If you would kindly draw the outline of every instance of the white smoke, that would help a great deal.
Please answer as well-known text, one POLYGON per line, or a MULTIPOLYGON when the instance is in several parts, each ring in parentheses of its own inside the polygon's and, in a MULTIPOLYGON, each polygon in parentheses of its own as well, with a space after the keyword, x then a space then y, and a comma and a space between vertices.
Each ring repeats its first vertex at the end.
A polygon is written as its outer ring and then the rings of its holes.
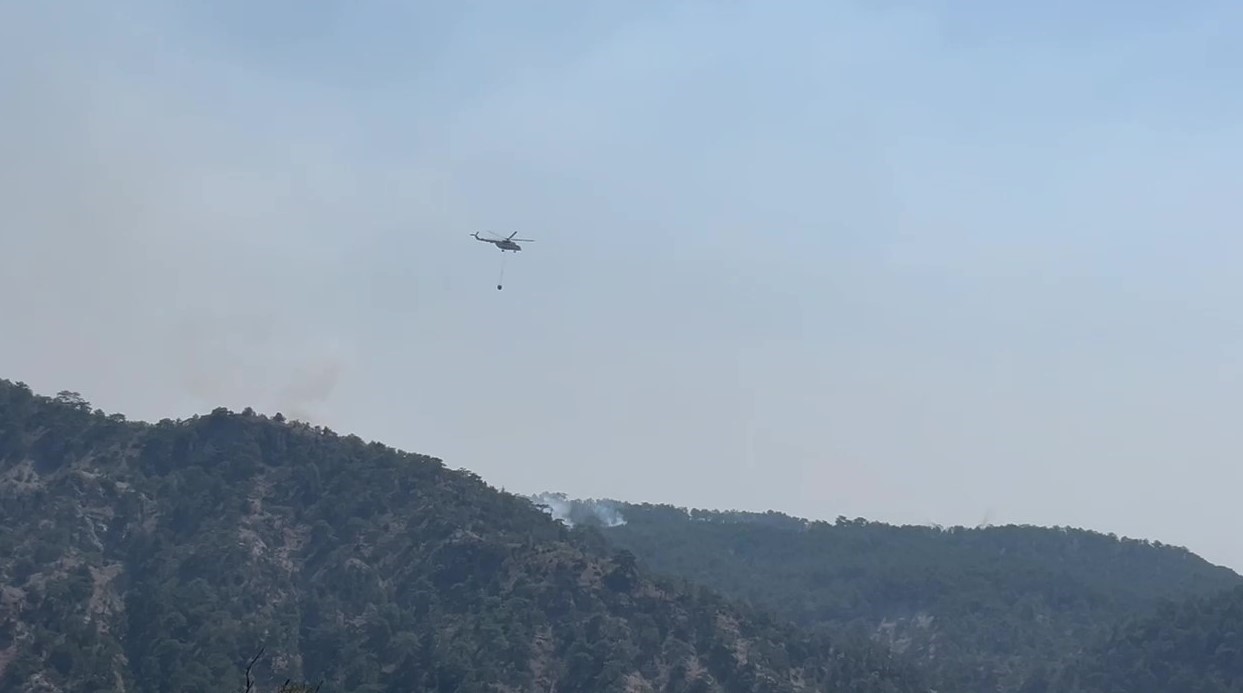
POLYGON ((577 524, 598 524, 608 528, 623 525, 627 522, 616 504, 608 500, 585 499, 569 499, 565 494, 544 492, 530 496, 531 500, 538 505, 544 506, 543 510, 555 519, 571 527, 577 524))
POLYGON ((544 507, 540 508, 555 519, 564 523, 573 527, 573 523, 570 519, 571 504, 563 494, 540 493, 530 497, 533 502, 544 507))

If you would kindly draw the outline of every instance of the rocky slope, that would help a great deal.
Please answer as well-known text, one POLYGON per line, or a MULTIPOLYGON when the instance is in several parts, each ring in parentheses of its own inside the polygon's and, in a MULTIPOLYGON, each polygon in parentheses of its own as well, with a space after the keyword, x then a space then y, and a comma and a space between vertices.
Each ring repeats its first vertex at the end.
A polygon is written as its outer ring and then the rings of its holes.
POLYGON ((43 398, 19 383, 0 381, 0 691, 235 691, 246 663, 261 646, 266 652, 254 673, 263 691, 286 679, 324 680, 323 691, 886 691, 923 691, 917 675, 878 649, 813 636, 691 585, 656 579, 589 531, 567 529, 521 498, 497 491, 467 471, 447 469, 439 460, 276 418, 220 410, 190 420, 137 423, 97 411, 73 393, 43 398))

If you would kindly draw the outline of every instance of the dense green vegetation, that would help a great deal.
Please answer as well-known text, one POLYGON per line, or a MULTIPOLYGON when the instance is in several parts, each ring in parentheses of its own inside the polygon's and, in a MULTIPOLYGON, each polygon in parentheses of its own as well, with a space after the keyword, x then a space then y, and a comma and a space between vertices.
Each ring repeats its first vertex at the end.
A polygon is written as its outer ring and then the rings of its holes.
POLYGON ((556 522, 528 500, 495 490, 467 471, 447 469, 441 461, 275 417, 219 410, 183 421, 133 422, 95 410, 74 393, 41 398, 22 385, 0 380, 0 691, 166 691, 243 690, 244 670, 257 650, 252 693, 301 690, 298 681, 324 682, 320 691, 929 691, 1009 691, 1015 693, 1125 693, 1148 691, 1243 692, 1243 578, 1179 548, 1067 528, 1008 527, 966 528, 900 527, 857 519, 815 523, 777 513, 694 511, 668 506, 547 500, 575 526, 556 522))
MULTIPOLYGON (((577 523, 596 524, 601 506, 620 513, 625 523, 603 529, 610 541, 634 553, 643 564, 661 573, 678 576, 772 611, 804 626, 832 633, 864 633, 919 661, 941 690, 1016 691, 1100 640, 1113 625, 1156 608, 1161 601, 1215 594, 1243 583, 1234 572, 1211 564, 1181 548, 1073 529, 1012 526, 973 529, 891 525, 841 517, 834 523, 812 522, 775 513, 716 512, 664 506, 580 500, 561 510, 577 523)), ((1116 690, 1182 690, 1142 688, 1116 690)))
POLYGON ((1135 619, 1115 629, 1106 642, 1093 648, 1063 671, 1042 672, 1025 687, 1023 693, 1124 693, 1132 691, 1160 691, 1202 693, 1243 693, 1243 587, 1212 596, 1195 598, 1178 603, 1164 602, 1152 616, 1135 619))
POLYGON ((272 691, 284 680, 325 682, 322 691, 871 691, 892 693, 926 690, 916 673, 882 647, 802 631, 683 581, 653 579, 628 552, 613 550, 595 530, 564 527, 521 498, 494 490, 469 472, 448 470, 441 461, 276 418, 219 410, 190 420, 140 424, 97 411, 73 393, 43 398, 22 385, 0 380, 0 691, 238 691, 247 662, 261 646, 267 653, 254 667, 255 690, 272 691))

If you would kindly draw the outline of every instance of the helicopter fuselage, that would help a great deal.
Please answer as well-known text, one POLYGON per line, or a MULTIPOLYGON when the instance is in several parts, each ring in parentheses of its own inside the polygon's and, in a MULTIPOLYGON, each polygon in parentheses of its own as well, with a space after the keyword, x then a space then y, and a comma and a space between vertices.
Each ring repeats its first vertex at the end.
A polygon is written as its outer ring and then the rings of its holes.
POLYGON ((478 241, 489 243, 494 245, 503 252, 507 250, 515 252, 519 251, 523 248, 517 243, 508 239, 492 240, 494 239, 480 238, 476 233, 471 235, 478 241))

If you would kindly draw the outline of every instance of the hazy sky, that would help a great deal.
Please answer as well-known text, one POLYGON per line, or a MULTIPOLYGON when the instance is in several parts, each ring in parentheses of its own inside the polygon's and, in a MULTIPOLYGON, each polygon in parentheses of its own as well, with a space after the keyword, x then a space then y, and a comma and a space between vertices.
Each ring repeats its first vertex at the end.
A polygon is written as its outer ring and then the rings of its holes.
POLYGON ((1243 225, 1243 4, 1228 2, 706 1, 376 2, 233 1, 0 3, 0 374, 46 393, 73 388, 102 408, 146 419, 185 416, 221 405, 284 412, 465 466, 509 490, 786 512, 819 519, 845 515, 897 522, 1064 524, 1168 541, 1243 571, 1240 490, 1243 486, 1243 225), (467 236, 478 229, 537 239, 505 264, 505 290, 495 290, 502 254, 467 236))

